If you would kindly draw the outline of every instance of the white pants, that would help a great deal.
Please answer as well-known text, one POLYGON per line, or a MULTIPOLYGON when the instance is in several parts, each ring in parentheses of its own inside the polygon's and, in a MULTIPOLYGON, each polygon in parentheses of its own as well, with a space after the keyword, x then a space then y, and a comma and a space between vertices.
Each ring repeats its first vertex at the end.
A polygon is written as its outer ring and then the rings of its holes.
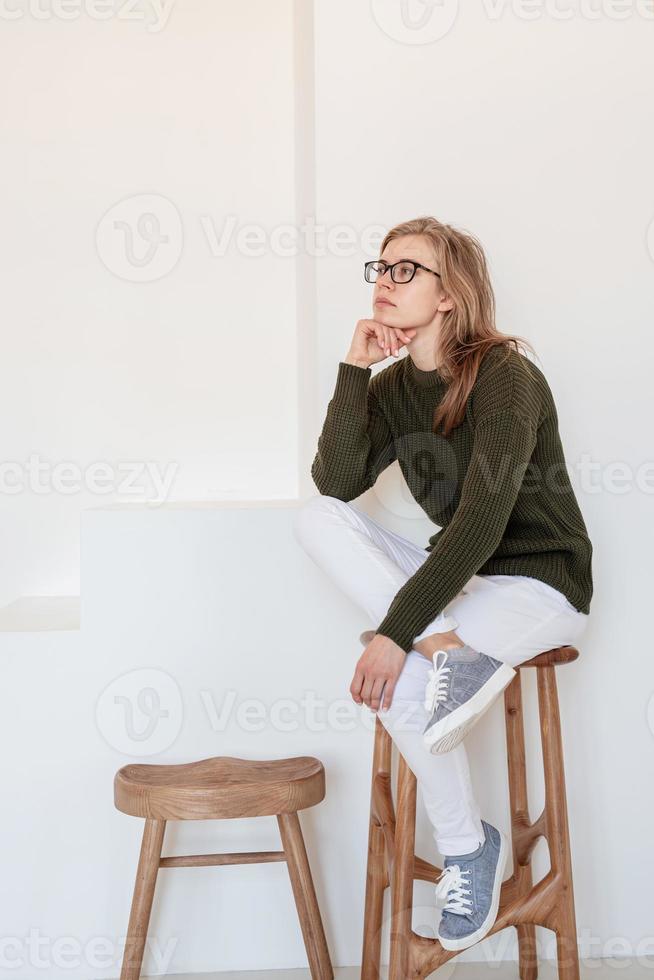
MULTIPOLYGON (((550 648, 576 643, 590 617, 576 609, 561 592, 537 579, 518 575, 473 575, 459 593, 413 642, 417 642, 431 634, 455 630, 461 640, 476 650, 514 666, 550 648)), ((427 550, 389 530, 352 505, 330 496, 316 495, 301 505, 294 519, 294 533, 305 551, 330 579, 370 617, 373 629, 381 622, 398 590, 429 556, 427 550)), ((464 741, 446 754, 431 754, 422 742, 422 732, 429 717, 423 702, 431 661, 413 648, 407 655, 395 687, 391 707, 377 713, 418 781, 439 853, 444 856, 461 855, 475 850, 484 839, 479 808, 474 797, 464 741)))

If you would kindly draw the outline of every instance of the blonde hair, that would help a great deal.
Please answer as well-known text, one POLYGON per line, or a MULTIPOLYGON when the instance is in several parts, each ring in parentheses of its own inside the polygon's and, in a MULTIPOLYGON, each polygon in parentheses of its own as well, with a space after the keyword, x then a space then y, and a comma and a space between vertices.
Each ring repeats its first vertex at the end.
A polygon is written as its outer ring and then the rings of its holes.
POLYGON ((495 327, 495 299, 483 247, 473 235, 443 223, 433 217, 425 216, 402 222, 388 231, 383 240, 380 251, 380 256, 389 242, 404 235, 419 235, 425 237, 431 245, 440 275, 443 289, 453 300, 453 308, 444 313, 437 350, 435 356, 439 371, 450 384, 443 399, 435 411, 433 425, 434 432, 442 423, 445 436, 465 417, 465 406, 477 376, 481 361, 489 349, 495 347, 505 347, 508 357, 511 346, 518 353, 521 346, 535 352, 531 344, 522 337, 500 333, 495 327))

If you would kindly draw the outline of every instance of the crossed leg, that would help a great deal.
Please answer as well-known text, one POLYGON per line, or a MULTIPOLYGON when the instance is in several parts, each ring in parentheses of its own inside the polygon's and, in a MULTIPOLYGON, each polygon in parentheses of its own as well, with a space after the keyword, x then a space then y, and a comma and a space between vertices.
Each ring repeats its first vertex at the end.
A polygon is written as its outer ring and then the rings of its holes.
MULTIPOLYGON (((423 745, 422 734, 429 717, 423 705, 433 649, 464 645, 452 628, 457 622, 444 613, 423 633, 407 656, 397 682, 390 708, 378 715, 417 778, 438 850, 443 856, 474 851, 485 838, 479 808, 474 797, 466 749, 462 742, 447 754, 433 755, 423 745)), ((331 497, 317 496, 304 503, 295 517, 294 532, 303 549, 340 589, 362 608, 375 624, 380 622, 398 590, 428 556, 426 551, 383 527, 347 503, 331 497)))

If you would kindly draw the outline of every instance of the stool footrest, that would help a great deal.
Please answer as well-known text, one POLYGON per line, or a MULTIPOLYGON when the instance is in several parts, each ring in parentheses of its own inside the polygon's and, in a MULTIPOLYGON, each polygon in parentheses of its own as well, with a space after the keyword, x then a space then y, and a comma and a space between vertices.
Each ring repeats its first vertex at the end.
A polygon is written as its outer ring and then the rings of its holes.
POLYGON ((162 857, 159 862, 159 868, 216 866, 258 863, 281 861, 286 861, 286 855, 284 851, 265 851, 263 852, 240 852, 200 855, 191 855, 162 857))
POLYGON ((416 855, 414 858, 414 867, 413 878, 416 880, 421 880, 435 883, 437 879, 440 875, 443 869, 432 863, 416 855))

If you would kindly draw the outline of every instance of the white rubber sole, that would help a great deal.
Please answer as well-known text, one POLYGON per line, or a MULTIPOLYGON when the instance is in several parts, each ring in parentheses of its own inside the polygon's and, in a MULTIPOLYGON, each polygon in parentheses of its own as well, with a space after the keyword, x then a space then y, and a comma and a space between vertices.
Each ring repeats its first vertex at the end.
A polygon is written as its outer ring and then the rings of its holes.
POLYGON ((447 715, 423 734, 423 743, 434 754, 441 754, 452 750, 465 736, 496 698, 513 679, 517 672, 510 665, 503 663, 486 683, 470 699, 447 715))
POLYGON ((467 936, 456 939, 450 938, 442 938, 438 934, 438 939, 443 948, 452 951, 459 951, 475 944, 485 937, 492 927, 496 920, 498 911, 503 876, 508 857, 508 841, 502 831, 498 829, 500 836, 500 847, 490 908, 486 917, 479 928, 473 933, 467 936))

